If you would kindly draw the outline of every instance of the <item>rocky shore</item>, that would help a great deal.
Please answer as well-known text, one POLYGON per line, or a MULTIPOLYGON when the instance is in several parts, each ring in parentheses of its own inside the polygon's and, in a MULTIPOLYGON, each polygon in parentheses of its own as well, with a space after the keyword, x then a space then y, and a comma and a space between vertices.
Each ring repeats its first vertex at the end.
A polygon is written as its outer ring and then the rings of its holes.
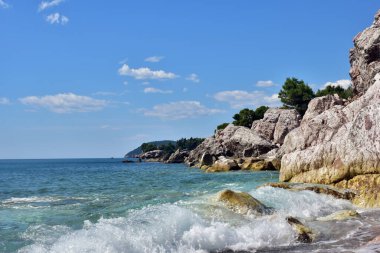
MULTIPOLYGON (((322 184, 339 189, 347 189, 353 194, 351 200, 356 205, 362 207, 380 207, 380 11, 376 14, 374 23, 354 38, 354 47, 350 52, 351 74, 354 95, 350 100, 341 99, 338 95, 329 95, 312 99, 303 117, 294 109, 286 109, 272 108, 266 111, 263 119, 254 121, 251 128, 230 124, 225 129, 216 131, 215 135, 206 139, 192 151, 178 150, 170 156, 166 156, 159 150, 152 151, 139 156, 146 161, 154 161, 172 163, 185 163, 189 166, 199 168, 207 172, 222 172, 240 170, 280 170, 280 182, 322 184)), ((286 188, 286 184, 281 185, 286 188)))

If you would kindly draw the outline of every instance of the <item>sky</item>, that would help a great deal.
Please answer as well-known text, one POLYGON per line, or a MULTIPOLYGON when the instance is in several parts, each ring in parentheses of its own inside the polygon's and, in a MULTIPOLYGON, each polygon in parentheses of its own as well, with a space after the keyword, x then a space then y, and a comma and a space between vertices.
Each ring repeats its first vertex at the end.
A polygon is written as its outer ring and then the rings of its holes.
POLYGON ((144 142, 158 140, 176 140, 183 137, 209 137, 218 124, 232 121, 232 116, 241 109, 247 107, 253 109, 261 105, 280 106, 277 95, 287 77, 296 77, 305 81, 316 91, 328 84, 349 86, 349 52, 354 36, 372 23, 373 17, 380 6, 380 2, 372 0, 320 0, 316 1, 294 0, 132 0, 97 1, 55 0, 0 0, 0 159, 121 157, 144 142))

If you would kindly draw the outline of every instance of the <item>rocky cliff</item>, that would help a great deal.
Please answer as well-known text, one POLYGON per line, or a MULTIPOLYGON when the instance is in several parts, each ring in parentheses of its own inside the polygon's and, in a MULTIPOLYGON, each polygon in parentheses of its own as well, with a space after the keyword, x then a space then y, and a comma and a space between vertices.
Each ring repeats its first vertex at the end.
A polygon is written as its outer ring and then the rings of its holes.
POLYGON ((353 202, 362 206, 380 207, 380 64, 380 12, 377 13, 374 24, 355 37, 354 42, 355 47, 351 51, 350 57, 353 88, 356 96, 354 101, 347 103, 336 97, 330 95, 312 100, 304 117, 301 122, 300 126, 288 134, 285 138, 284 143, 279 152, 282 156, 280 177, 280 181, 332 184, 338 187, 356 189, 357 195, 353 202))

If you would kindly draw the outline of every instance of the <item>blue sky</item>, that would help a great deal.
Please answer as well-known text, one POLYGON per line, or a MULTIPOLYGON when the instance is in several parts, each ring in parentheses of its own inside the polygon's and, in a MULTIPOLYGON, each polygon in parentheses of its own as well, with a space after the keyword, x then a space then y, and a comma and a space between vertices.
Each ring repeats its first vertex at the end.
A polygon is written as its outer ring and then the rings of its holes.
POLYGON ((231 121, 231 116, 244 107, 254 108, 261 105, 279 106, 276 96, 286 78, 293 76, 303 79, 316 90, 329 82, 349 85, 349 50, 354 36, 373 22, 373 16, 380 7, 380 2, 372 0, 322 0, 316 1, 294 0, 267 0, 263 1, 243 0, 200 0, 176 1, 172 0, 102 1, 48 0, 42 1, 0 0, 0 71, 0 158, 120 157, 143 142, 184 137, 208 137, 218 124, 231 121))

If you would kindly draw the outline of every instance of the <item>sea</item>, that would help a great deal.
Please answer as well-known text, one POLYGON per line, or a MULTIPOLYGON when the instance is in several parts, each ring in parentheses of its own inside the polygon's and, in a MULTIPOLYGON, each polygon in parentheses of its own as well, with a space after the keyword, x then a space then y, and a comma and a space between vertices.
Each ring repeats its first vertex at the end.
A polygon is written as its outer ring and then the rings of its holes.
POLYGON ((279 173, 275 171, 251 172, 205 173, 199 169, 189 168, 182 164, 140 163, 122 163, 122 159, 53 159, 49 160, 0 160, 0 252, 61 253, 97 252, 102 253, 129 253, 256 252, 380 252, 380 243, 367 243, 380 234, 380 209, 358 209, 349 202, 309 191, 296 192, 267 186, 258 187, 266 183, 278 181, 279 173), (235 213, 217 201, 217 193, 225 189, 247 192, 274 210, 273 214, 260 216, 253 214, 246 215, 235 213), (308 244, 298 242, 296 233, 286 220, 288 216, 295 217, 311 228, 316 237, 314 242, 308 244), (341 210, 357 210, 360 214, 359 218, 342 221, 318 221, 317 219, 341 210))

